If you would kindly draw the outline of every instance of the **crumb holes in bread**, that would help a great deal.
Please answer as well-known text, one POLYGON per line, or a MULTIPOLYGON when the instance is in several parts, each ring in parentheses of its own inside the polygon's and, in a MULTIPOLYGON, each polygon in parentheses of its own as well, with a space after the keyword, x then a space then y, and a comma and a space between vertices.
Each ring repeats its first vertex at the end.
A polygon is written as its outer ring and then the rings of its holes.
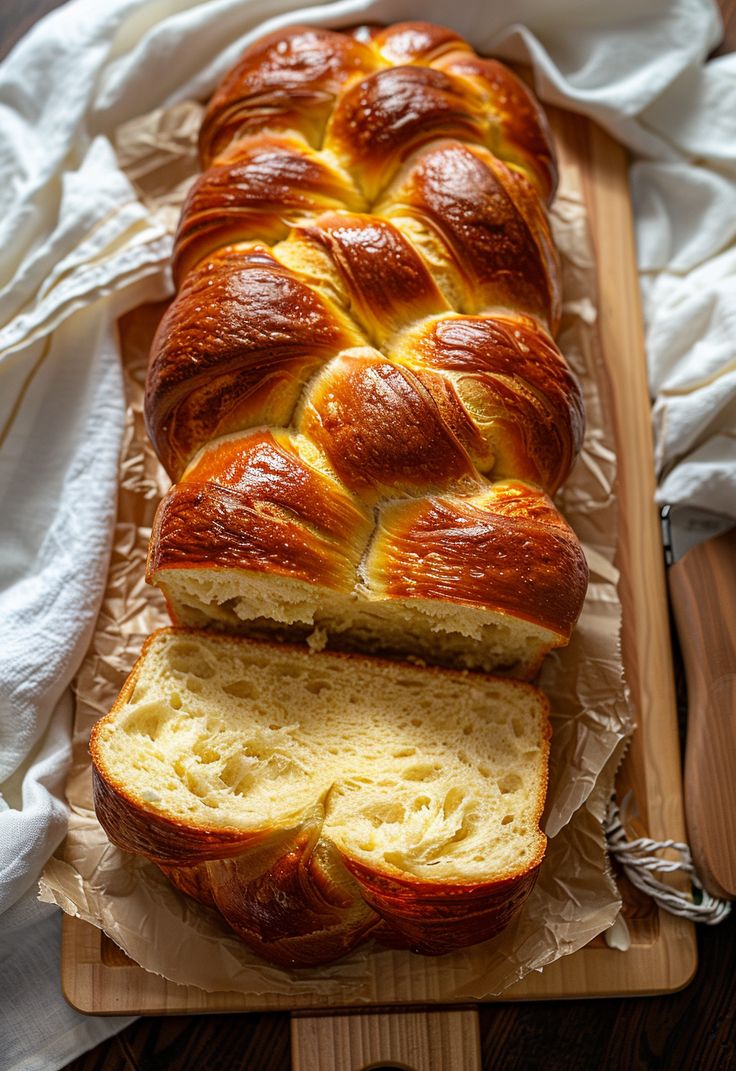
POLYGON ((181 709, 182 705, 182 701, 181 697, 178 693, 174 692, 169 697, 169 705, 175 710, 181 709))
POLYGON ((427 764, 415 764, 405 769, 402 774, 403 779, 409 781, 427 781, 436 779, 439 773, 439 766, 427 764))
POLYGON ((219 775, 223 784, 227 786, 237 795, 244 795, 250 788, 252 784, 252 764, 243 756, 237 755, 230 758, 225 764, 219 775))
POLYGON ((514 816, 510 814, 503 816, 502 823, 500 824, 504 826, 509 824, 514 821, 514 816))
POLYGON ((222 686, 222 691, 235 698, 248 699, 255 699, 256 695, 256 689, 252 682, 245 680, 238 680, 222 686))
POLYGON ((309 680, 306 684, 306 690, 313 694, 318 695, 329 687, 329 681, 322 679, 315 679, 313 680, 309 680))
POLYGON ((459 788, 452 788, 447 793, 443 805, 443 809, 444 817, 447 818, 457 810, 460 804, 465 799, 465 795, 459 788))
POLYGON ((178 761, 173 764, 174 771, 188 790, 190 792, 204 802, 204 798, 208 795, 211 790, 211 786, 186 765, 183 761, 178 761))
POLYGON ((522 783, 521 777, 515 773, 509 773, 502 777, 498 782, 499 789, 502 794, 506 794, 517 791, 521 787, 522 783))
POLYGON ((210 764, 220 759, 220 754, 209 744, 207 740, 198 740, 193 747, 193 752, 199 759, 202 764, 210 764))
MULTIPOLYGON (((467 839, 473 829, 473 823, 465 819, 464 819, 461 825, 449 840, 447 844, 455 844, 460 843, 467 839)), ((440 853, 443 849, 439 849, 440 853)))
POLYGON ((524 734, 524 726, 522 720, 519 718, 512 718, 512 728, 515 736, 518 738, 522 737, 524 734))
POLYGON ((203 679, 208 679, 214 676, 216 671, 203 654, 194 644, 178 643, 171 646, 168 652, 168 660, 172 670, 187 675, 191 675, 203 679))
POLYGON ((171 710, 159 703, 153 703, 136 709, 132 709, 125 719, 125 731, 129 734, 134 734, 146 736, 155 741, 160 734, 163 727, 171 716, 171 710))
POLYGON ((375 807, 366 815, 369 819, 375 828, 383 824, 397 824, 403 822, 405 815, 404 807, 400 803, 394 802, 390 802, 375 807))

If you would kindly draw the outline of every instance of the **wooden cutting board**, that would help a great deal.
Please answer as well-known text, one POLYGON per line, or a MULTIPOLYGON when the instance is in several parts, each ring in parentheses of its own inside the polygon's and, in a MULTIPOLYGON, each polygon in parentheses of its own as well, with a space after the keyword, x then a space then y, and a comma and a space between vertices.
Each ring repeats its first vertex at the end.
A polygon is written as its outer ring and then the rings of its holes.
MULTIPOLYGON (((561 161, 572 161, 580 169, 599 268, 599 342, 609 376, 618 455, 621 594, 624 615, 623 652, 638 727, 618 778, 619 797, 631 789, 638 805, 641 829, 656 839, 685 839, 679 750, 664 569, 654 483, 650 419, 642 325, 625 151, 590 120, 551 108, 549 114, 561 161)), ((631 946, 627 952, 612 950, 601 936, 580 951, 521 981, 498 998, 505 1001, 650 994, 675 990, 687 984, 697 968, 693 925, 661 911, 622 881, 631 946)), ((65 915, 63 924, 62 985, 67 1000, 81 1011, 94 1014, 175 1014, 296 1008, 288 996, 251 996, 235 993, 210 994, 193 987, 180 986, 140 969, 97 929, 65 915)), ((293 1019, 294 1066, 347 1069, 338 1053, 359 1052, 363 1063, 401 1059, 406 1067, 411 1059, 401 1045, 414 1045, 410 1052, 427 1055, 415 1067, 478 1067, 474 1012, 412 1013, 402 1017, 400 1030, 395 1029, 396 1014, 293 1019)), ((425 1004, 431 999, 418 970, 411 1000, 425 1004)), ((300 998, 301 1009, 325 1007, 326 997, 300 998)), ((387 980, 384 1002, 392 1003, 391 982, 387 980)))

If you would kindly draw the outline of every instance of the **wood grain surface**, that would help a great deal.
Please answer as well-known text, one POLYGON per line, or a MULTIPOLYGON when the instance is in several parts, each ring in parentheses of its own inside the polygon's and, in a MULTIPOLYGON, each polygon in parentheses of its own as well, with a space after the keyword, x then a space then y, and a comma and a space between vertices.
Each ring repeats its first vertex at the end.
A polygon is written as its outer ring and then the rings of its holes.
POLYGON ((448 1071, 456 1068, 465 1071, 481 1071, 481 1059, 478 1020, 475 1009, 353 1015, 291 1016, 291 1050, 293 1071, 358 1071, 380 1065, 410 1069, 414 1071, 448 1071))
MULTIPOLYGON (((521 1071, 542 1066, 546 1071, 614 1071, 644 1069, 655 1071, 726 1071, 736 1067, 736 1009, 733 992, 734 964, 736 960, 736 917, 716 928, 698 927, 699 967, 694 981, 681 992, 665 997, 488 1005, 480 1007, 481 1067, 495 1071, 521 1071)), ((65 1071, 217 1071, 288 1071, 291 1065, 288 1015, 275 1013, 243 1015, 145 1018, 68 1065, 65 1071)), ((58 5, 58 0, 2 0, 0 7, 0 57, 6 54, 33 22, 58 5)), ((716 54, 736 50, 736 0, 720 0, 727 35, 716 54)))
POLYGON ((712 895, 731 899, 736 898, 736 691, 736 528, 695 546, 670 568, 670 591, 678 636, 688 638, 683 654, 688 694, 687 735, 684 777, 688 838, 701 881, 712 895))

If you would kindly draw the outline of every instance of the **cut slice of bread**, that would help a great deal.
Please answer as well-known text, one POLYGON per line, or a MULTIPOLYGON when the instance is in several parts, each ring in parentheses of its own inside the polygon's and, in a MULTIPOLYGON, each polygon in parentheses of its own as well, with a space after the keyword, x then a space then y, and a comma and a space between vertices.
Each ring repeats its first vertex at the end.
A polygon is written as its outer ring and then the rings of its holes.
POLYGON ((179 888, 219 911, 234 930, 261 955, 280 964, 311 965, 337 958, 368 936, 426 953, 439 953, 487 939, 508 923, 532 888, 547 842, 538 828, 546 791, 549 738, 548 701, 529 684, 474 674, 433 669, 169 628, 151 636, 110 714, 97 723, 91 737, 96 812, 111 840, 123 849, 146 856, 162 868, 179 888))

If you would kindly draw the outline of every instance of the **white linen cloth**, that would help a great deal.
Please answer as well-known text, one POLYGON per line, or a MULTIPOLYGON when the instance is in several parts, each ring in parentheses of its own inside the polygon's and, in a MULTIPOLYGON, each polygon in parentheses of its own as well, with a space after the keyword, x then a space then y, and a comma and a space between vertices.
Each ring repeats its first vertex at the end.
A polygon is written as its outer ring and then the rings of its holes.
POLYGON ((339 26, 417 18, 446 23, 468 38, 479 51, 533 63, 539 96, 595 117, 639 156, 632 175, 662 500, 705 504, 736 517, 736 371, 732 343, 736 330, 736 55, 704 63, 721 34, 717 8, 708 0, 518 0, 511 6, 501 0, 341 0, 312 8, 287 0, 74 0, 37 24, 0 67, 0 377, 0 913, 0 1068, 52 1071, 128 1022, 80 1017, 62 1002, 58 978, 58 919, 52 909, 33 900, 40 867, 64 835, 63 781, 69 756, 70 682, 83 655, 101 598, 116 500, 117 458, 124 415, 114 324, 123 311, 168 293, 170 240, 138 200, 116 161, 110 138, 120 122, 190 97, 205 98, 252 37, 291 21, 339 26))

